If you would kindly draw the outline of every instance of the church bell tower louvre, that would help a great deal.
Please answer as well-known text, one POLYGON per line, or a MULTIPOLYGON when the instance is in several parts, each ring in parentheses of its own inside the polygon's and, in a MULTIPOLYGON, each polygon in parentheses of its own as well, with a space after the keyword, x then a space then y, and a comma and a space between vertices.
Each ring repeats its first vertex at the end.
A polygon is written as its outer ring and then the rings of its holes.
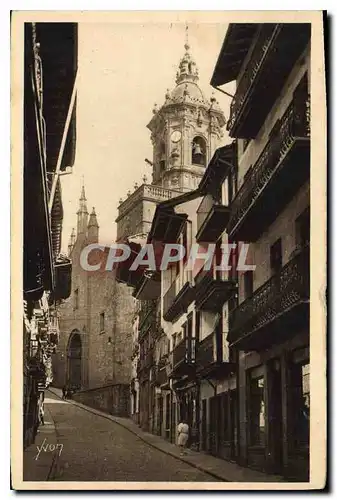
POLYGON ((148 184, 145 176, 141 185, 135 184, 133 192, 129 191, 125 200, 121 199, 118 207, 117 228, 117 240, 134 235, 146 235, 150 229, 157 203, 189 191, 196 189, 212 156, 217 148, 223 135, 222 130, 225 124, 224 114, 214 96, 207 100, 199 86, 199 75, 197 65, 191 54, 188 38, 188 28, 186 28, 185 52, 180 61, 175 81, 175 88, 171 91, 167 90, 164 101, 161 107, 155 105, 152 111, 153 115, 147 127, 151 132, 151 140, 153 147, 153 161, 147 163, 152 163, 152 182, 148 184))

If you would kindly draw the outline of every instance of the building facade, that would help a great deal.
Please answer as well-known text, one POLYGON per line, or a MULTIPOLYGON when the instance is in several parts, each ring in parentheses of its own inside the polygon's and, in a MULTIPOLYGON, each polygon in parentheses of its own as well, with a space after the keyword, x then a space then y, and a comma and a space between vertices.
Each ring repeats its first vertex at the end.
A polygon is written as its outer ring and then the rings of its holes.
MULTIPOLYGON (((184 55, 180 61, 174 89, 166 92, 164 103, 159 109, 155 104, 152 118, 148 125, 153 146, 152 173, 152 183, 147 185, 146 178, 140 188, 136 183, 134 193, 129 192, 126 200, 121 200, 117 222, 117 241, 132 241, 141 244, 147 240, 158 203, 168 200, 173 200, 182 194, 194 191, 197 187, 205 172, 206 167, 223 136, 224 116, 214 96, 208 101, 199 86, 198 68, 191 54, 188 41, 186 41, 184 55)), ((136 332, 134 338, 133 355, 134 362, 137 367, 137 377, 131 380, 131 394, 132 406, 139 409, 139 415, 133 415, 144 429, 175 438, 168 420, 172 405, 170 392, 162 395, 156 381, 158 376, 168 384, 165 361, 168 355, 170 341, 161 324, 162 305, 159 299, 161 282, 158 275, 148 285, 146 277, 135 273, 125 274, 120 273, 119 280, 132 285, 134 289, 133 295, 139 302, 139 312, 135 317, 134 328, 136 332), (164 413, 167 417, 167 424, 161 420, 164 413)))
POLYGON ((69 386, 75 393, 73 397, 79 401, 117 415, 129 415, 129 389, 131 369, 132 327, 131 319, 135 308, 135 301, 126 285, 118 283, 115 278, 115 271, 105 270, 104 259, 106 252, 94 251, 90 253, 88 260, 90 265, 103 263, 97 271, 86 270, 81 262, 81 255, 86 246, 99 243, 99 226, 94 208, 89 216, 84 187, 82 188, 77 215, 77 231, 73 230, 68 247, 68 253, 72 263, 72 288, 70 298, 60 305, 60 338, 58 350, 54 357, 54 384, 58 387, 69 386))
POLYGON ((70 97, 76 91, 77 51, 77 25, 73 23, 25 23, 24 34, 24 104, 23 108, 24 134, 23 195, 24 200, 23 245, 23 439, 24 447, 29 446, 34 441, 40 421, 39 410, 43 403, 45 389, 52 381, 52 354, 57 348, 59 336, 58 311, 60 301, 69 296, 71 285, 71 260, 60 254, 63 215, 62 196, 59 175, 72 166, 74 161, 75 137, 75 113, 70 97), (66 144, 61 155, 60 148, 61 138, 65 132, 66 144), (70 125, 69 130, 63 131, 68 116, 70 125))
POLYGON ((248 25, 230 25, 212 80, 214 87, 236 79, 237 89, 231 105, 231 112, 227 126, 230 136, 238 140, 237 192, 231 206, 227 232, 232 241, 250 243, 250 255, 256 267, 254 272, 238 273, 238 306, 229 312, 229 345, 238 351, 239 442, 240 461, 251 466, 308 481, 309 473, 309 417, 310 413, 309 360, 309 289, 310 197, 310 24, 271 24, 247 26, 248 25), (243 43, 241 52, 231 49, 238 42, 243 43))
MULTIPOLYGON (((144 405, 152 431, 174 441, 176 425, 180 419, 187 420, 190 430, 189 446, 244 465, 295 480, 306 481, 309 477, 310 368, 309 349, 309 308, 310 180, 310 24, 230 24, 211 81, 215 89, 236 80, 236 91, 231 104, 227 128, 232 142, 215 150, 207 158, 206 167, 194 190, 161 202, 157 205, 147 239, 148 243, 179 243, 189 250, 194 242, 205 247, 215 243, 215 256, 210 270, 188 267, 186 259, 159 273, 146 273, 136 280, 134 297, 155 302, 152 327, 139 325, 138 342, 144 334, 150 358, 147 375, 149 382, 144 405), (231 244, 230 269, 216 270, 221 258, 221 243, 231 244), (244 263, 253 267, 238 267, 243 242, 250 247, 244 263), (155 327, 159 316, 161 330, 155 327)), ((175 150, 170 146, 165 155, 175 150)))

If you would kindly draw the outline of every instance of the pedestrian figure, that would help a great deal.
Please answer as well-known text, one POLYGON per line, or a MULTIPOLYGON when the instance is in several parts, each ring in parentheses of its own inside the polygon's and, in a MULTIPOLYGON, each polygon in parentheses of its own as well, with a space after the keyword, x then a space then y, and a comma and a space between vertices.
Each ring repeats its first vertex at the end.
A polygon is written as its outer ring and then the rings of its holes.
POLYGON ((44 425, 44 392, 41 392, 38 401, 38 420, 40 425, 44 425))
POLYGON ((66 397, 67 399, 71 399, 72 393, 70 388, 68 388, 66 393, 66 397))
POLYGON ((66 394, 67 390, 66 386, 63 386, 62 391, 62 399, 65 400, 66 398, 66 394))
POLYGON ((177 431, 178 437, 177 442, 178 440, 178 445, 181 449, 181 455, 185 455, 185 452, 183 451, 187 444, 189 435, 189 427, 185 420, 183 420, 178 424, 177 431))

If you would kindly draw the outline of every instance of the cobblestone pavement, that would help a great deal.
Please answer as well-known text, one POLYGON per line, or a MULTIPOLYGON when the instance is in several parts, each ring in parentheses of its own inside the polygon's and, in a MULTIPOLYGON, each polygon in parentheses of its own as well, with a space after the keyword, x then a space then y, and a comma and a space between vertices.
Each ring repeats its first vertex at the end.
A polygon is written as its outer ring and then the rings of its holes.
POLYGON ((63 449, 59 446, 59 453, 49 479, 53 481, 161 481, 216 482, 215 478, 195 468, 152 447, 145 443, 126 429, 115 423, 76 406, 69 402, 62 401, 56 396, 48 392, 45 403, 47 404, 55 424, 58 445, 63 445, 63 449))

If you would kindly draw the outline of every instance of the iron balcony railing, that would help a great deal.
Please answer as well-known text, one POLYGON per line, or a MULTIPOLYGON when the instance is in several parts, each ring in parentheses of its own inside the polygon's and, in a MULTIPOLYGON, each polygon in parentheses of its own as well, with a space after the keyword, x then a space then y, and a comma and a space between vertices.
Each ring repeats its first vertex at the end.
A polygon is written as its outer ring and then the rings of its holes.
POLYGON ((240 337, 258 330, 301 302, 305 302, 309 300, 310 291, 309 280, 309 247, 305 246, 282 268, 280 272, 276 274, 254 292, 252 296, 244 301, 235 309, 230 313, 229 322, 229 335, 230 343, 237 341, 240 337))
POLYGON ((275 124, 270 135, 270 139, 253 167, 247 174, 231 206, 231 214, 228 226, 228 231, 230 235, 238 224, 242 221, 264 189, 267 184, 279 167, 296 140, 300 139, 310 139, 310 97, 307 95, 298 95, 291 103, 280 120, 275 124))
POLYGON ((280 29, 280 25, 269 23, 262 25, 253 50, 248 63, 238 84, 238 86, 230 107, 230 116, 227 125, 227 129, 230 130, 234 125, 250 90, 261 68, 271 46, 280 29))
POLYGON ((187 271, 184 269, 185 284, 178 290, 179 284, 177 279, 173 281, 173 282, 166 293, 163 298, 163 316, 166 321, 172 322, 182 314, 187 308, 194 298, 194 289, 190 283, 191 275, 191 271, 187 271))

